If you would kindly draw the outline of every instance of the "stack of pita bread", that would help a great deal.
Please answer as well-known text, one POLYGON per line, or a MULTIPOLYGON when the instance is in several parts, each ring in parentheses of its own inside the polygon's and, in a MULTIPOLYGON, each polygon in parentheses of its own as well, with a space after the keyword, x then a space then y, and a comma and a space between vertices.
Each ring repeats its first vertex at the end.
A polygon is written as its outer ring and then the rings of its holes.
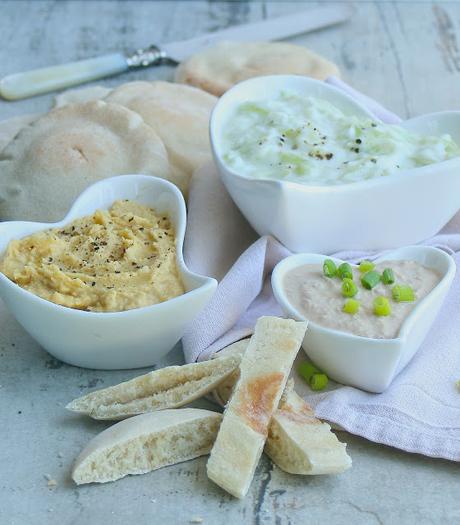
POLYGON ((304 337, 307 323, 273 317, 263 317, 258 320, 252 339, 238 342, 219 353, 214 360, 157 370, 112 387, 92 392, 71 402, 67 409, 98 419, 109 420, 124 420, 110 427, 90 441, 75 462, 72 477, 77 484, 113 481, 130 474, 141 474, 210 453, 207 468, 208 477, 235 497, 241 498, 246 496, 263 450, 277 466, 288 473, 304 475, 333 474, 341 473, 352 465, 345 447, 332 432, 329 425, 318 420, 307 403, 295 393, 293 381, 287 378, 304 337), (213 411, 181 407, 212 391, 219 403, 226 406, 223 416, 213 411))
POLYGON ((158 81, 154 82, 133 82, 120 86, 102 100, 69 103, 56 108, 49 113, 35 120, 21 130, 0 154, 0 220, 28 220, 54 222, 62 219, 78 195, 88 186, 101 179, 116 175, 139 173, 161 177, 174 183, 186 194, 192 172, 209 158, 208 120, 217 98, 199 89, 189 86, 158 81))
POLYGON ((86 187, 103 178, 121 174, 140 173, 162 177, 176 184, 187 197, 189 180, 194 171, 211 157, 208 133, 208 125, 211 112, 219 96, 237 82, 255 76, 270 74, 300 74, 322 79, 339 73, 335 65, 303 47, 285 43, 241 43, 223 42, 190 58, 178 67, 175 76, 176 84, 162 81, 126 83, 113 90, 101 86, 67 92, 57 97, 55 108, 48 114, 19 117, 0 124, 0 220, 28 220, 50 222, 61 220, 77 197, 86 187))

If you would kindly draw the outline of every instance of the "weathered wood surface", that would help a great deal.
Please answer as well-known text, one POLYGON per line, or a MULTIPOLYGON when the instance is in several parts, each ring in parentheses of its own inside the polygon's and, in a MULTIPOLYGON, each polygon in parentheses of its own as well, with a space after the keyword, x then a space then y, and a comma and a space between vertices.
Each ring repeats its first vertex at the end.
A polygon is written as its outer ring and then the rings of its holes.
MULTIPOLYGON (((350 23, 297 37, 292 40, 307 45, 338 63, 344 78, 357 88, 376 98, 403 117, 418 115, 424 112, 460 108, 460 92, 458 88, 460 76, 460 4, 456 2, 357 2, 355 15, 350 23)), ((306 8, 319 2, 202 2, 188 1, 164 2, 130 1, 41 1, 7 0, 0 3, 0 32, 2 44, 0 51, 0 75, 22 70, 73 60, 121 49, 132 49, 154 42, 178 40, 231 25, 306 8)), ((12 103, 0 102, 0 118, 49 108, 50 95, 33 99, 12 103)), ((163 67, 129 74, 106 81, 109 86, 130 79, 169 78, 171 69, 163 67)))
MULTIPOLYGON (((82 370, 61 364, 42 351, 0 305, 0 524, 164 524, 189 523, 195 518, 202 518, 204 524, 234 524, 275 525, 327 523, 333 525, 460 523, 458 465, 404 453, 343 434, 354 461, 353 469, 341 476, 306 478, 286 475, 263 458, 248 497, 242 502, 230 498, 205 478, 205 458, 103 486, 74 487, 69 477, 72 460, 89 439, 107 425, 70 415, 62 407, 71 399, 95 387, 105 386, 132 377, 140 372, 106 372, 82 370), (48 488, 45 474, 58 481, 56 488, 48 488)), ((460 109, 460 4, 456 2, 357 2, 355 15, 350 23, 293 39, 338 62, 346 80, 401 115, 408 116, 445 109, 460 109)), ((0 2, 0 75, 151 43, 185 38, 231 25, 309 7, 306 2, 158 2, 136 1, 9 1, 0 2)), ((0 102, 0 118, 48 109, 51 95, 14 103, 0 102)), ((104 83, 111 86, 132 79, 170 78, 172 70, 163 67, 111 79, 104 83)), ((165 362, 181 362, 179 348, 165 362)))

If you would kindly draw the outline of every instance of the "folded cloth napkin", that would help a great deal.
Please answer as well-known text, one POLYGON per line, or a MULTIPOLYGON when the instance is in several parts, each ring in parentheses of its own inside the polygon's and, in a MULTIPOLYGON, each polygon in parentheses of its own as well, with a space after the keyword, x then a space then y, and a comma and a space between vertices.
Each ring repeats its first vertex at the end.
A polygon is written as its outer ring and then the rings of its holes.
MULTIPOLYGON (((460 461, 460 392, 455 384, 460 377, 460 274, 457 274, 445 303, 427 338, 413 360, 396 378, 388 390, 381 394, 372 394, 355 388, 334 384, 326 392, 313 393, 300 378, 296 378, 296 389, 313 406, 318 417, 325 419, 356 435, 410 452, 460 461)), ((283 315, 271 292, 269 276, 275 264, 288 255, 289 251, 272 237, 259 238, 242 216, 221 183, 214 166, 209 164, 194 174, 190 190, 188 226, 184 251, 187 264, 196 272, 215 277, 220 283, 209 305, 194 322, 183 339, 184 354, 187 362, 206 359, 226 346, 251 334, 257 318, 263 315, 283 315)), ((437 246, 451 253, 456 263, 460 263, 460 213, 439 234, 424 243, 437 246)), ((399 118, 337 79, 327 80, 357 99, 383 121, 397 123, 399 118)), ((342 252, 336 256, 351 261, 366 257, 372 259, 379 255, 374 253, 342 252)), ((306 359, 300 352, 299 359, 306 359)))

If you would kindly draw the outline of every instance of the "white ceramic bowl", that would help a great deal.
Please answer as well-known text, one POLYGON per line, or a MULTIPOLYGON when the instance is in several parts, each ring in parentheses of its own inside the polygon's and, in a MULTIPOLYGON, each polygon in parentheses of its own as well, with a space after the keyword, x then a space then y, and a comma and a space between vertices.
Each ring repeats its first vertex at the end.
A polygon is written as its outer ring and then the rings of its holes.
MULTIPOLYGON (((222 133, 235 106, 245 101, 275 98, 283 88, 299 94, 326 99, 347 114, 375 118, 354 100, 338 89, 320 81, 301 76, 281 75, 254 78, 237 84, 220 98, 211 116, 210 135, 213 153, 221 178, 233 199, 252 226, 261 235, 272 234, 293 252, 315 252, 329 254, 345 249, 380 250, 414 244, 435 234, 450 220, 460 207, 460 157, 439 163, 402 172, 388 177, 334 186, 309 186, 294 182, 250 178, 229 169, 222 160, 222 133)), ((424 134, 438 134, 448 133, 460 144, 460 111, 431 114, 405 121, 400 126, 424 134)))
MULTIPOLYGON (((403 324, 397 339, 376 339, 358 336, 348 333, 323 327, 313 322, 309 322, 303 345, 305 351, 315 364, 337 382, 377 393, 383 392, 390 384, 395 376, 407 365, 421 344, 432 324, 442 304, 454 277, 456 269, 453 259, 446 253, 433 247, 414 246, 399 249, 380 257, 376 262, 388 260, 413 260, 438 271, 442 277, 438 285, 422 300, 414 308, 403 324)), ((286 315, 297 320, 305 319, 290 303, 284 292, 283 281, 287 271, 305 264, 322 264, 326 256, 317 254, 298 254, 286 258, 275 267, 272 276, 272 285, 275 297, 286 315)), ((338 259, 332 258, 337 263, 343 262, 338 259)))
POLYGON ((86 312, 61 306, 43 299, 27 291, 10 281, 4 274, 0 273, 0 295, 11 312, 28 333, 48 352, 59 359, 73 365, 98 369, 115 369, 143 367, 153 365, 177 343, 192 320, 206 305, 215 291, 217 283, 214 279, 198 275, 189 271, 184 263, 182 252, 186 223, 186 210, 184 200, 179 190, 169 182, 152 176, 136 175, 125 175, 103 180, 86 189, 76 201, 65 218, 58 223, 10 222, 0 223, 0 254, 4 252, 10 240, 20 238, 48 228, 62 227, 77 218, 91 214, 98 209, 108 209, 117 199, 132 199, 169 216, 175 228, 176 234, 177 264, 187 292, 178 297, 159 304, 121 312, 110 313, 86 312))

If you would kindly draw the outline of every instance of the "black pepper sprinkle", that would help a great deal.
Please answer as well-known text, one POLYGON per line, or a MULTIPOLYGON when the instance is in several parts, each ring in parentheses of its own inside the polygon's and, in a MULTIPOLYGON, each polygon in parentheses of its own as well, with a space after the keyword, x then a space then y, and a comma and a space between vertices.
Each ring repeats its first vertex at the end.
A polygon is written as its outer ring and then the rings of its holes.
POLYGON ((93 287, 97 284, 96 283, 94 280, 91 284, 92 288, 93 287))
POLYGON ((134 217, 131 217, 128 221, 128 222, 132 222, 134 219, 134 217))
POLYGON ((52 262, 53 260, 52 256, 51 258, 50 256, 48 259, 49 262, 52 262))
POLYGON ((358 144, 361 144, 362 142, 362 140, 358 138, 358 140, 357 138, 355 142, 358 144))
POLYGON ((369 159, 372 161, 370 162, 376 163, 377 161, 377 159, 373 158, 369 159))
POLYGON ((373 127, 377 127, 377 124, 373 123, 370 125, 373 127))
POLYGON ((351 149, 356 153, 359 153, 360 149, 359 151, 359 148, 355 148, 351 149))

